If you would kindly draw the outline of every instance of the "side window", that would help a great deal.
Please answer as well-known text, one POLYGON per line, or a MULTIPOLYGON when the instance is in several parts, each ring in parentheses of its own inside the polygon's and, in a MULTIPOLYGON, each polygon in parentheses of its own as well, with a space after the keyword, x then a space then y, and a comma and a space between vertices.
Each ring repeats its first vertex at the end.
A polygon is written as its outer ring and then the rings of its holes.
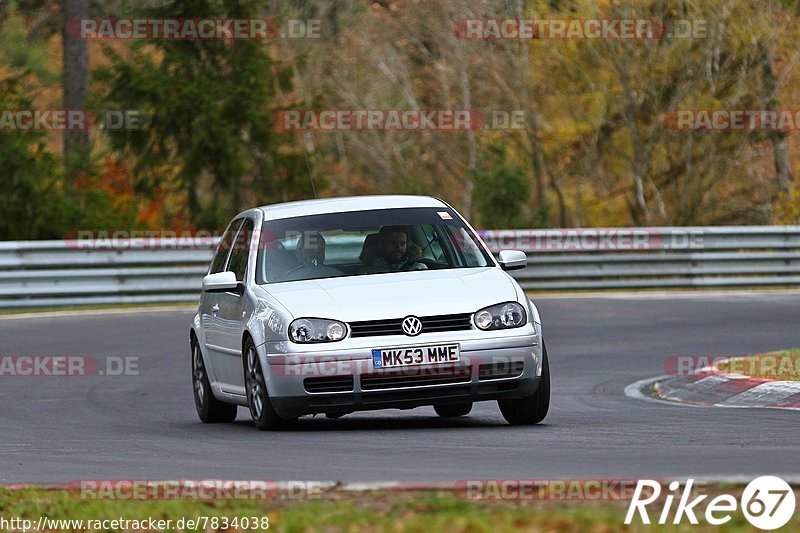
POLYGON ((250 219, 246 219, 235 240, 229 263, 228 270, 234 272, 238 281, 243 281, 247 267, 249 254, 254 228, 254 222, 250 219))
POLYGON ((242 223, 243 219, 236 219, 228 227, 222 237, 212 260, 209 272, 211 274, 222 272, 224 269, 225 265, 232 243, 233 239, 242 223))

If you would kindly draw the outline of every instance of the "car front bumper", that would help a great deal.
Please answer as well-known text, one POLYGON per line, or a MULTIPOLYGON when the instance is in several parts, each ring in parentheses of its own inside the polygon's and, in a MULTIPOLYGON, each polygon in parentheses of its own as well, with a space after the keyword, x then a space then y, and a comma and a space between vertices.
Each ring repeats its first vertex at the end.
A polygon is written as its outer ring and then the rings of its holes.
POLYGON ((481 338, 473 336, 459 339, 447 338, 443 335, 413 342, 408 339, 375 339, 375 348, 458 343, 460 347, 461 361, 456 363, 407 367, 400 369, 373 369, 371 349, 339 350, 280 357, 265 357, 267 388, 273 407, 281 416, 290 417, 319 413, 334 415, 363 410, 394 408, 406 409, 426 405, 471 402, 529 396, 537 391, 541 375, 542 355, 540 337, 534 329, 527 334, 504 337, 481 338))

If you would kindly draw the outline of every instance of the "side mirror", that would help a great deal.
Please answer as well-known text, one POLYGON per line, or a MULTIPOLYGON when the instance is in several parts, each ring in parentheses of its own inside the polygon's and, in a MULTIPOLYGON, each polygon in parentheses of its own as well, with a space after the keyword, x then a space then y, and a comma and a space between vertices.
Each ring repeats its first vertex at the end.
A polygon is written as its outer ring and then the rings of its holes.
POLYGON ((204 277, 202 285, 204 292, 212 293, 227 292, 238 292, 239 288, 239 283, 234 272, 228 271, 208 275, 204 277))
POLYGON ((526 253, 518 250, 504 250, 499 253, 498 261, 502 269, 508 271, 522 269, 527 266, 528 260, 526 253))

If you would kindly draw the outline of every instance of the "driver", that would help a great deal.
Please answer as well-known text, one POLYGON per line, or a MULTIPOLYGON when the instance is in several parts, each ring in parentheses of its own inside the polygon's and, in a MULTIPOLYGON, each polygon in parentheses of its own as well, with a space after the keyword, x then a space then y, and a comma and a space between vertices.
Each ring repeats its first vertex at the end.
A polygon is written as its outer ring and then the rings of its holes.
POLYGON ((317 231, 304 232, 299 239, 295 250, 295 254, 299 264, 287 272, 284 281, 289 281, 324 278, 339 276, 343 274, 340 270, 324 265, 326 242, 323 236, 317 231))
POLYGON ((380 255, 369 263, 362 271, 362 273, 380 273, 415 270, 424 270, 428 267, 423 263, 417 261, 422 253, 419 246, 409 241, 408 228, 404 226, 383 226, 378 233, 378 251, 380 255))

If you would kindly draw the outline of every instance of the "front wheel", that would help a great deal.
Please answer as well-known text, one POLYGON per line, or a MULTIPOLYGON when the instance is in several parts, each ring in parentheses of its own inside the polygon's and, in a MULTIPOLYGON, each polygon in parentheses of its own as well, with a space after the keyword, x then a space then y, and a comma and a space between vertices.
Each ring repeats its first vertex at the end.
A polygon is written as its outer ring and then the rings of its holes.
POLYGON ((214 397, 203 360, 201 351, 197 339, 193 337, 191 341, 193 387, 195 405, 200 420, 205 423, 217 423, 230 422, 234 421, 237 415, 238 406, 222 402, 214 397))
POLYGON ((245 387, 250 412, 257 428, 262 431, 269 430, 288 429, 295 424, 298 418, 283 418, 275 411, 269 399, 265 383, 263 370, 253 341, 249 338, 244 345, 244 359, 245 387))
POLYGON ((542 373, 539 385, 535 393, 529 396, 518 399, 497 400, 502 414, 508 423, 514 425, 529 425, 536 424, 544 420, 549 410, 550 396, 550 375, 546 347, 543 343, 542 358, 543 358, 542 367, 542 373))

